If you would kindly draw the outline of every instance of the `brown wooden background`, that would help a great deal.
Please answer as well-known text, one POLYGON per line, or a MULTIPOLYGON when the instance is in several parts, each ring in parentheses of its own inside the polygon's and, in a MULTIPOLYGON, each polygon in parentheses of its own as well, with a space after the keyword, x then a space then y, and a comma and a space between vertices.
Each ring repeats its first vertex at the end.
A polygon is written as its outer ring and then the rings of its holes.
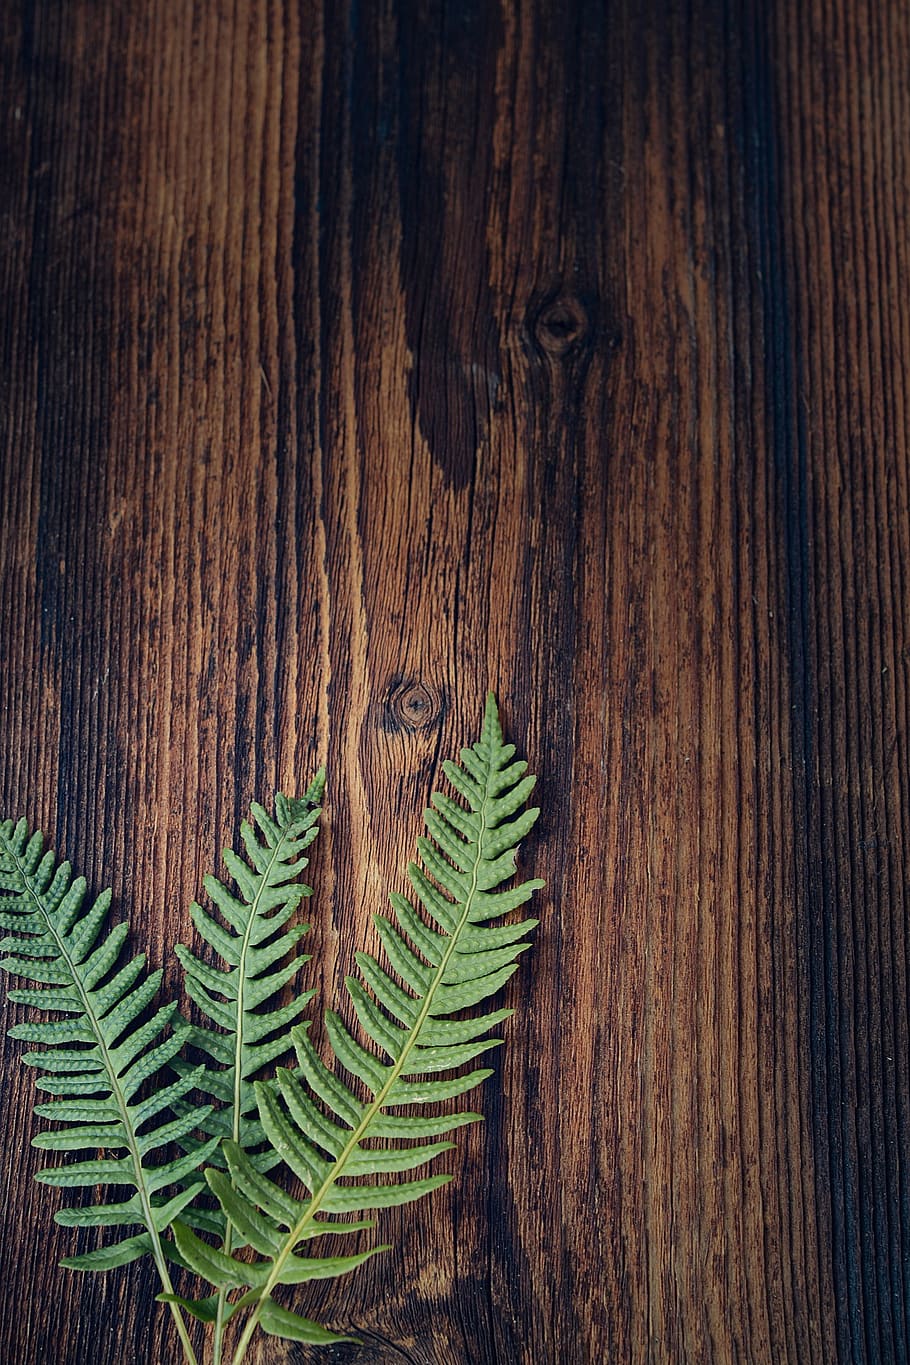
MULTIPOLYGON (((314 978, 332 996, 409 853, 440 760, 475 732, 488 684, 540 779, 545 816, 524 849, 524 869, 548 878, 537 945, 503 994, 517 1012, 484 1102, 487 1124, 461 1142, 447 1192, 382 1219, 395 1251, 304 1304, 367 1342, 318 1359, 435 1365, 572 1365, 576 1362, 891 1362, 910 1356, 910 1081, 907 890, 908 790, 910 9, 898 0, 331 0, 11 1, 0 7, 0 525, 0 794, 4 814, 26 813, 126 911, 156 963, 187 930, 186 907, 253 798, 301 786, 319 760, 331 765, 326 830, 314 863, 314 978)), ((83 1279, 55 1268, 76 1237, 51 1222, 58 1194, 32 1185, 32 1080, 8 1042, 3 1054, 0 1358, 21 1365, 177 1361, 148 1268, 83 1279)), ((316 1361, 315 1352, 273 1344, 257 1360, 316 1361)))

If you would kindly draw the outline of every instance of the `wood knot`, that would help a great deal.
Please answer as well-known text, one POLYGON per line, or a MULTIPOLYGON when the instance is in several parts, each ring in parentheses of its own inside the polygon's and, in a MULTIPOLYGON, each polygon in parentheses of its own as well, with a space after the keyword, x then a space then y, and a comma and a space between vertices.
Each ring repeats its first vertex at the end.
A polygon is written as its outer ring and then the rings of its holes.
POLYGON ((445 708, 443 697, 435 694, 428 686, 418 680, 396 677, 391 680, 381 712, 380 727, 388 733, 425 731, 434 728, 442 718, 445 708))
POLYGON ((561 292, 543 303, 533 323, 533 334, 538 345, 544 353, 559 358, 578 348, 589 337, 590 323, 586 308, 578 297, 569 293, 561 292))

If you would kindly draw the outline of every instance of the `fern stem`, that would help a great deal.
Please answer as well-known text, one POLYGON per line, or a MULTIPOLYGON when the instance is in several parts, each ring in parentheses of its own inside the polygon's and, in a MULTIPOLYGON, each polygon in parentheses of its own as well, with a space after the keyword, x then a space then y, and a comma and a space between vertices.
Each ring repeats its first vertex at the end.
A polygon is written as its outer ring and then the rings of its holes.
MULTIPOLYGON (((117 1073, 88 995, 64 940, 59 934, 16 849, 8 840, 4 839, 7 853, 16 863, 21 879, 55 943, 60 956, 66 964, 103 1058, 113 1097, 117 1105, 123 1124, 127 1148, 131 1157, 136 1178, 136 1184, 145 1220, 145 1226, 152 1244, 152 1254, 164 1292, 172 1295, 174 1291, 161 1243, 161 1239, 155 1224, 150 1194, 145 1185, 144 1172, 128 1105, 121 1089, 117 1073)), ((187 1365, 199 1365, 188 1333, 182 1312, 176 1303, 168 1303, 182 1345, 187 1365)))
POLYGON ((231 1364, 242 1365, 265 1303, 280 1280, 282 1269, 336 1181, 344 1175, 345 1165, 383 1107, 388 1093, 400 1076, 430 1012, 436 991, 443 981, 447 966, 457 944, 458 938, 467 923, 478 888, 479 871, 482 860, 483 837, 487 827, 487 805, 490 798, 490 775, 488 773, 484 791, 484 800, 478 813, 477 854, 471 870, 471 880, 463 911, 426 993, 409 1037, 381 1089, 367 1107, 359 1123, 333 1164, 331 1173, 312 1197, 297 1224, 290 1230, 282 1248, 275 1258, 269 1275, 263 1286, 257 1303, 246 1323, 231 1364))
MULTIPOLYGON (((225 1324, 224 1319, 224 1312, 227 1299, 227 1288, 223 1287, 218 1290, 213 1340, 213 1365, 221 1365, 225 1324)), ((223 1248, 228 1255, 231 1250, 231 1240, 227 1229, 223 1245, 223 1248)))

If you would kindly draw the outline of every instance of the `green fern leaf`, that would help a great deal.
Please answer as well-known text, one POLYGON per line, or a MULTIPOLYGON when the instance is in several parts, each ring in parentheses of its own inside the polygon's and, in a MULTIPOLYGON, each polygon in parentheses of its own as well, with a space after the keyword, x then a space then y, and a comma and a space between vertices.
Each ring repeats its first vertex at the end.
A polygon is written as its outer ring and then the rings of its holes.
POLYGON ((261 1325, 268 1334, 291 1340, 317 1345, 326 1345, 344 1342, 356 1342, 356 1338, 335 1334, 316 1323, 302 1317, 278 1305, 274 1300, 268 1299, 262 1305, 259 1311, 261 1325))
MULTIPOLYGON (((147 973, 143 953, 121 964, 127 929, 123 924, 102 935, 111 900, 108 890, 87 906, 85 880, 43 847, 43 839, 22 821, 0 823, 0 912, 9 935, 0 942, 0 967, 38 985, 9 991, 10 1001, 53 1014, 53 1019, 22 1023, 9 1030, 11 1036, 47 1049, 24 1057, 25 1061, 50 1073, 38 1079, 38 1087, 59 1098, 36 1106, 37 1113, 62 1125, 33 1138, 36 1147, 68 1153, 99 1149, 102 1155, 40 1170, 37 1180, 62 1187, 119 1186, 135 1191, 126 1202, 98 1202, 88 1209, 60 1211, 56 1218, 65 1225, 141 1229, 87 1254, 67 1258, 62 1264, 78 1270, 109 1270, 150 1252, 167 1293, 171 1288, 162 1233, 200 1187, 198 1168, 213 1155, 217 1140, 199 1143, 191 1156, 148 1163, 147 1157, 186 1135, 206 1118, 210 1105, 173 1118, 176 1106, 200 1079, 198 1069, 175 1079, 171 1067, 189 1032, 177 1024, 175 1005, 166 1003, 146 1018, 160 987, 161 972, 147 973), (140 1098, 143 1084, 152 1078, 165 1083, 152 1098, 140 1098), (166 1190, 184 1186, 175 1196, 166 1190)), ((173 1309, 188 1361, 194 1359, 179 1310, 173 1309)))
MULTIPOLYGON (((435 794, 425 817, 430 837, 417 840, 421 863, 408 867, 413 899, 391 896, 395 922, 377 915, 376 926, 394 976, 367 953, 357 956, 363 980, 349 978, 347 986, 362 1038, 335 1013, 326 1013, 326 1030, 336 1058, 349 1080, 323 1063, 302 1024, 291 1029, 299 1070, 278 1069, 276 1082, 255 1084, 260 1124, 273 1150, 305 1185, 306 1197, 297 1200, 279 1187, 234 1140, 222 1144, 231 1179, 210 1168, 205 1175, 227 1218, 243 1229, 258 1258, 250 1263, 233 1258, 231 1271, 206 1259, 212 1250, 198 1237, 191 1264, 214 1285, 248 1286, 252 1307, 234 1358, 241 1362, 258 1321, 268 1332, 295 1340, 316 1341, 314 1326, 278 1307, 270 1297, 277 1285, 307 1279, 298 1247, 330 1231, 348 1233, 366 1224, 341 1221, 332 1216, 368 1212, 418 1199, 452 1178, 443 1172, 390 1182, 382 1178, 427 1167, 453 1145, 447 1135, 481 1116, 472 1112, 426 1115, 426 1107, 468 1092, 492 1072, 481 1065, 455 1076, 450 1075, 502 1041, 478 1037, 512 1012, 498 1009, 473 1020, 455 1016, 495 994, 514 971, 536 920, 506 925, 488 923, 527 901, 544 882, 533 879, 504 892, 498 889, 514 872, 517 846, 538 817, 537 809, 521 810, 534 784, 511 744, 504 744, 494 697, 488 696, 481 739, 444 770, 463 803, 435 794)), ((182 1228, 176 1234, 183 1248, 195 1234, 182 1228)))
MULTIPOLYGON (((274 819, 258 803, 251 806, 254 825, 244 822, 240 830, 248 861, 228 849, 222 857, 236 885, 237 895, 211 874, 203 883, 221 918, 194 903, 190 913, 200 935, 224 965, 205 961, 181 943, 174 949, 184 969, 186 991, 209 1023, 193 1029, 189 1040, 209 1058, 194 1084, 215 1102, 203 1126, 218 1142, 231 1140, 254 1154, 251 1159, 261 1170, 270 1170, 279 1159, 267 1140, 258 1116, 253 1079, 268 1064, 289 1050, 289 1030, 315 993, 307 990, 281 1006, 275 1002, 309 957, 297 952, 297 944, 309 929, 305 923, 287 924, 301 900, 313 891, 299 879, 309 861, 306 852, 316 837, 326 774, 321 769, 301 800, 276 795, 274 819)), ((216 1233, 222 1241, 224 1256, 256 1239, 247 1223, 219 1205, 215 1210, 194 1206, 183 1215, 190 1225, 216 1233)), ((214 1358, 220 1361, 223 1333, 232 1313, 223 1284, 216 1298, 214 1358)), ((213 1157, 217 1166, 225 1166, 220 1146, 213 1157)), ((186 1309, 196 1315, 210 1311, 207 1300, 202 1308, 186 1309)), ((187 1260, 178 1238, 179 1256, 187 1260)), ((190 1063, 177 1063, 188 1073, 190 1063)))
MULTIPOLYGON (((303 922, 286 927, 299 902, 313 891, 298 879, 310 860, 304 854, 316 837, 325 777, 321 769, 301 800, 277 796, 274 819, 255 802, 251 809, 258 832, 247 822, 240 827, 248 861, 225 849, 224 861, 237 886, 237 896, 212 874, 203 882, 224 923, 196 903, 190 911, 199 934, 225 965, 207 963, 182 943, 175 950, 184 970, 186 990, 210 1024, 192 1029, 189 1040, 210 1058, 194 1083, 215 1102, 206 1124, 209 1133, 239 1143, 250 1151, 261 1146, 265 1139, 257 1113, 253 1078, 269 1062, 289 1049, 288 1032, 315 992, 306 991, 279 1008, 273 1002, 310 957, 296 952, 296 945, 309 928, 303 922)), ((268 1149, 257 1160, 268 1169, 275 1161, 268 1149)))

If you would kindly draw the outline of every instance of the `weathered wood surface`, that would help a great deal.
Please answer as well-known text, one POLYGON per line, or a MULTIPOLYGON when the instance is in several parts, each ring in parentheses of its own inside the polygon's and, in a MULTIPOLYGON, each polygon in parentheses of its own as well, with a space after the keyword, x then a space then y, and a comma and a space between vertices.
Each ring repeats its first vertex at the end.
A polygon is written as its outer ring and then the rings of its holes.
MULTIPOLYGON (((314 981, 333 995, 409 853, 440 760, 475 730, 486 686, 497 689, 508 727, 540 774, 545 813, 523 865, 548 879, 537 945, 503 995, 517 1011, 484 1105, 488 1122, 461 1142, 447 1191, 381 1220, 395 1252, 305 1301, 367 1344, 330 1358, 421 1365, 536 1365, 612 1361, 879 1362, 910 1357, 910 1052, 908 1048, 908 477, 910 8, 883 0, 590 3, 578 0, 142 4, 21 0, 0 7, 0 450, 0 796, 117 897, 156 964, 186 928, 186 907, 253 798, 297 787, 323 758, 331 771, 326 833, 315 860, 314 981)), ((177 1361, 147 1269, 84 1280, 55 1268, 76 1235, 53 1224, 56 1193, 32 1185, 32 1081, 9 1042, 3 1051, 0 1355, 20 1365, 177 1361)), ((257 1360, 317 1358, 274 1343, 257 1360)))

